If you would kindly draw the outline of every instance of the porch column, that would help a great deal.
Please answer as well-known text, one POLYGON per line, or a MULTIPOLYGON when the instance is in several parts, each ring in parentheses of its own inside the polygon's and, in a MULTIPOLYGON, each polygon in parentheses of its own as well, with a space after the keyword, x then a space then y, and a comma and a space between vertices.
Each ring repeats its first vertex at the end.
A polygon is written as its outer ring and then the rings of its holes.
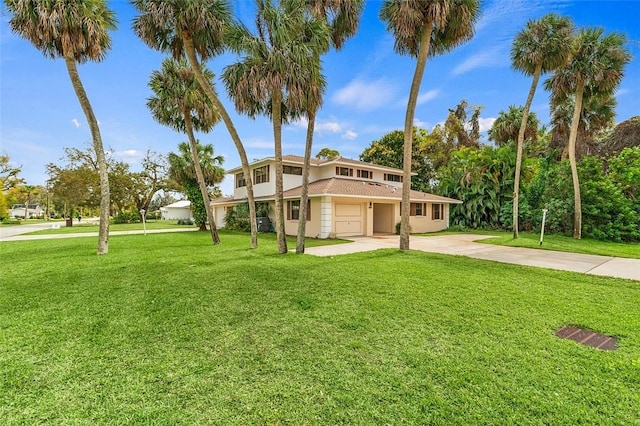
POLYGON ((332 209, 332 197, 322 197, 320 203, 320 231, 319 238, 329 238, 332 232, 332 224, 333 220, 332 209))

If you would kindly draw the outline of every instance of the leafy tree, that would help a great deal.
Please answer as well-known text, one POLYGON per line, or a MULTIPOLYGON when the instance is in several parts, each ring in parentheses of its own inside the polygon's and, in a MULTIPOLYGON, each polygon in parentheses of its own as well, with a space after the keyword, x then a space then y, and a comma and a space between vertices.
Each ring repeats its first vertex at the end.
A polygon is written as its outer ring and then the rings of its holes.
MULTIPOLYGON (((511 105, 506 112, 500 111, 492 127, 489 131, 489 139, 495 141, 498 147, 511 143, 517 144, 518 135, 522 120, 522 116, 524 111, 524 107, 518 107, 511 105)), ((525 129, 525 144, 534 142, 538 136, 538 132, 539 122, 534 112, 528 113, 528 123, 525 129)))
POLYGON ((13 187, 21 185, 25 183, 24 179, 17 176, 21 173, 22 166, 15 166, 11 161, 9 155, 5 153, 0 155, 0 191, 6 191, 13 187))
MULTIPOLYGON (((425 67, 428 56, 445 53, 462 43, 472 38, 474 24, 479 16, 479 2, 475 0, 439 0, 435 1, 403 0, 385 0, 380 11, 380 17, 394 37, 396 51, 401 54, 408 54, 417 59, 406 111, 404 126, 404 154, 403 170, 405 182, 411 182, 411 167, 412 147, 413 125, 417 99, 425 67)), ((410 185, 403 185, 402 196, 400 250, 409 250, 410 185)))
POLYGON ((108 244, 110 201, 108 173, 103 145, 97 120, 77 70, 77 63, 102 60, 112 45, 108 31, 116 28, 115 14, 107 8, 103 0, 85 0, 81 2, 16 0, 4 0, 11 15, 10 23, 12 30, 29 41, 47 57, 53 58, 60 57, 64 59, 71 82, 90 127, 99 167, 101 201, 100 206, 100 221, 97 254, 108 254, 108 244))
POLYGON ((339 152, 339 151, 325 147, 316 153, 315 158, 323 160, 332 160, 340 157, 341 156, 339 152))
POLYGON ((530 109, 541 74, 554 70, 566 63, 571 52, 571 36, 573 32, 573 25, 568 18, 551 13, 546 15, 538 20, 530 20, 524 29, 517 34, 513 42, 511 53, 512 66, 527 75, 533 76, 532 82, 527 99, 523 108, 517 139, 517 154, 514 183, 513 222, 513 237, 518 239, 518 199, 520 191, 520 175, 524 142, 529 122, 528 118, 530 109))
POLYGON ((624 148, 640 147, 640 116, 634 116, 616 125, 614 129, 603 137, 599 147, 599 154, 606 157, 618 155, 624 148))
POLYGON ((131 174, 129 186, 127 187, 129 193, 132 197, 137 211, 144 210, 149 212, 152 199, 158 191, 169 189, 170 185, 167 178, 168 166, 166 157, 148 149, 142 161, 142 171, 131 174))
POLYGON ((467 101, 464 98, 454 109, 450 109, 444 127, 447 131, 447 136, 450 141, 450 143, 458 147, 471 147, 480 148, 479 117, 482 107, 478 106, 470 107, 467 101), (468 110, 472 110, 471 119, 467 120, 468 110))
POLYGON ((250 205, 251 229, 251 248, 257 248, 257 227, 252 175, 245 150, 234 124, 216 92, 212 81, 204 75, 199 60, 203 63, 224 51, 224 41, 223 34, 232 21, 230 6, 227 0, 208 0, 133 0, 132 2, 141 15, 134 18, 134 31, 151 48, 171 54, 175 60, 181 59, 185 54, 199 84, 218 112, 232 139, 239 155, 246 184, 247 197, 250 205))
POLYGON ((182 188, 185 194, 191 203, 194 219, 202 231, 206 231, 206 223, 209 219, 211 229, 215 230, 215 222, 209 216, 207 205, 210 205, 208 193, 210 188, 221 182, 224 176, 224 170, 221 166, 224 159, 220 156, 215 156, 213 146, 209 144, 203 145, 196 141, 197 158, 200 164, 196 165, 192 153, 192 143, 182 143, 178 144, 178 153, 168 153, 169 174, 182 188), (196 171, 199 167, 207 189, 207 195, 205 198, 202 194, 196 171))
POLYGON ((570 94, 575 97, 574 106, 568 143, 568 152, 572 175, 574 195, 574 238, 580 239, 582 235, 582 209, 579 178, 577 167, 576 150, 576 143, 581 115, 583 111, 583 98, 588 98, 595 95, 600 96, 614 91, 622 79, 624 66, 630 61, 630 55, 624 47, 625 37, 621 34, 614 33, 604 36, 604 30, 595 28, 582 29, 574 39, 571 60, 564 66, 556 70, 552 77, 548 81, 546 86, 552 90, 552 103, 558 104, 557 100, 566 98, 570 94))
POLYGON ((257 6, 256 26, 258 35, 252 34, 247 27, 239 25, 230 30, 228 40, 232 50, 241 56, 240 61, 225 68, 223 74, 224 83, 239 112, 246 113, 252 118, 261 115, 269 115, 273 126, 275 161, 275 222, 279 254, 288 253, 284 223, 282 148, 282 124, 298 116, 311 107, 317 109, 321 87, 318 77, 320 73, 319 55, 328 49, 329 35, 324 22, 308 15, 306 0, 282 0, 276 4, 271 0, 259 0, 257 6), (316 92, 311 100, 309 92, 316 92))
MULTIPOLYGON (((188 137, 192 160, 191 164, 200 190, 210 228, 213 244, 219 244, 220 240, 217 231, 207 188, 207 184, 199 156, 198 143, 194 134, 194 130, 209 132, 219 117, 212 102, 202 91, 193 71, 185 60, 179 61, 168 58, 163 62, 161 71, 153 71, 149 85, 154 93, 153 97, 149 98, 147 104, 154 118, 160 123, 179 131, 185 132, 188 137)), ((213 75, 206 67, 202 72, 210 81, 213 75)))

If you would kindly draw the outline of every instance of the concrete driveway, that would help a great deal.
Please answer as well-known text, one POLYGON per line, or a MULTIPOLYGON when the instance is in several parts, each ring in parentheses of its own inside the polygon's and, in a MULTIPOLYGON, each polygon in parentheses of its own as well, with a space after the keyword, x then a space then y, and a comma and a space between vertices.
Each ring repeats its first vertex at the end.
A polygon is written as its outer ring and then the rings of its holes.
MULTIPOLYGON (((640 281, 640 259, 632 259, 535 249, 508 247, 474 242, 491 237, 486 235, 466 234, 458 234, 424 237, 412 236, 410 242, 411 249, 435 253, 466 256, 473 258, 499 262, 577 272, 589 274, 631 279, 640 281)), ((318 256, 329 256, 374 250, 384 248, 399 248, 399 235, 386 235, 370 237, 354 237, 352 243, 306 248, 305 253, 318 256)))

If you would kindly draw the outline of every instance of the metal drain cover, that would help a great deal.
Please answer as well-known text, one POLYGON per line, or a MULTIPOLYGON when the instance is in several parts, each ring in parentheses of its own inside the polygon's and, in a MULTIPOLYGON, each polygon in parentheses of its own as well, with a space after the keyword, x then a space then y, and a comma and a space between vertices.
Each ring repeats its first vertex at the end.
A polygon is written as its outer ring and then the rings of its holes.
POLYGON ((555 335, 560 338, 572 340, 578 343, 604 350, 617 350, 617 339, 611 336, 607 336, 593 331, 573 326, 567 326, 562 327, 556 331, 555 335))

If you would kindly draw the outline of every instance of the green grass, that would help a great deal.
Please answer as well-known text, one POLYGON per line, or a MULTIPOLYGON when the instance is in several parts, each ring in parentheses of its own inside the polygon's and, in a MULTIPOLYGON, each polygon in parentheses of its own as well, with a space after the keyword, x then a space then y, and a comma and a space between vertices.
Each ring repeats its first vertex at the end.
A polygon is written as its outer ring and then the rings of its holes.
POLYGON ((587 239, 578 240, 571 237, 555 234, 545 235, 542 246, 539 244, 540 234, 521 232, 518 239, 513 239, 511 232, 490 232, 491 236, 496 234, 497 238, 491 238, 478 241, 483 243, 516 247, 538 248, 539 249, 578 253, 593 254, 607 256, 631 258, 640 258, 640 243, 619 243, 587 239))
POLYGON ((366 424, 636 424, 640 423, 640 286, 637 282, 416 252, 403 253, 393 249, 324 258, 277 254, 272 235, 261 236, 261 247, 250 251, 247 235, 224 233, 221 246, 211 246, 208 233, 186 233, 112 236, 108 256, 95 256, 95 239, 87 238, 1 243, 0 328, 0 415, 3 424, 366 424), (565 324, 580 325, 621 338, 619 351, 605 352, 554 337, 554 330, 565 324))

